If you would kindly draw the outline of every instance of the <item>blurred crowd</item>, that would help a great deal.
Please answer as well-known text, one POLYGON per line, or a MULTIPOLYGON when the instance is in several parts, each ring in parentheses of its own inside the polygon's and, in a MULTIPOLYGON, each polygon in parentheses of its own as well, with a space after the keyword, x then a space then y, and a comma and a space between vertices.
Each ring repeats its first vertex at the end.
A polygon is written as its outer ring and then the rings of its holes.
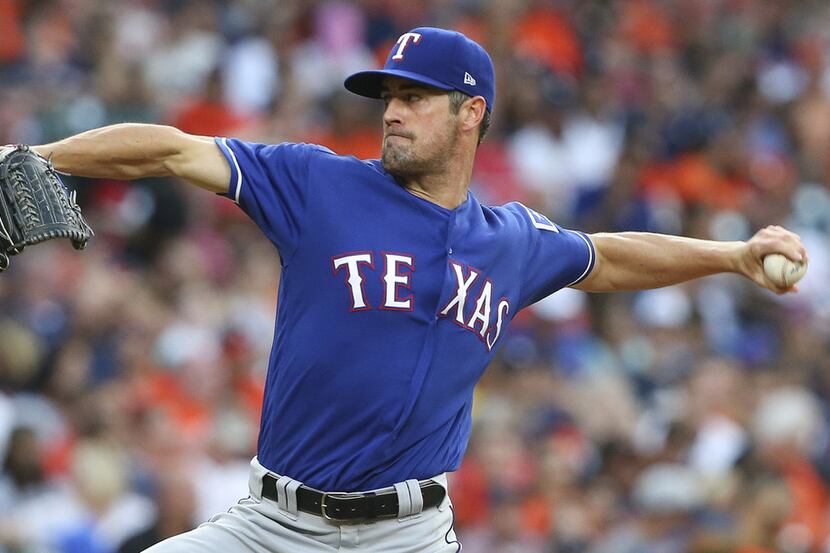
MULTIPOLYGON (((591 231, 639 230, 742 241, 768 223, 798 231, 810 253, 810 268, 798 294, 778 297, 730 274, 645 293, 592 295, 565 289, 518 315, 476 393, 474 433, 464 465, 450 478, 458 532, 467 553, 816 553, 830 551, 830 299, 824 288, 830 280, 830 7, 825 0, 85 0, 0 0, 0 143, 46 143, 93 127, 125 121, 166 123, 196 134, 236 136, 260 142, 307 141, 360 157, 378 157, 381 107, 342 91, 342 79, 355 70, 380 65, 399 34, 420 24, 455 28, 484 44, 496 61, 498 84, 493 127, 479 150, 472 188, 484 204, 520 199, 565 226, 591 231)), ((276 251, 231 202, 178 182, 156 179, 128 182, 68 178, 97 235, 82 255, 61 242, 32 247, 0 280, 0 553, 131 553, 198 524, 247 495, 247 468, 255 447, 266 362, 273 331, 279 265, 276 251)))

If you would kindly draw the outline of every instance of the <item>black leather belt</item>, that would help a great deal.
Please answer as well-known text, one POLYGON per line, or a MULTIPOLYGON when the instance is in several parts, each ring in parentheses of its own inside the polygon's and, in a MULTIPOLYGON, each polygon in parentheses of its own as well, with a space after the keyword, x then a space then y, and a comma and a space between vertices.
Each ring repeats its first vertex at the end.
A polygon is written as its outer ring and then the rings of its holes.
MULTIPOLYGON (((340 522, 373 521, 372 520, 398 517, 399 505, 397 493, 393 491, 382 493, 369 492, 357 493, 321 492, 301 485, 297 490, 297 507, 301 511, 319 516, 331 521, 340 522)), ((440 504, 446 494, 445 488, 434 481, 424 481, 419 484, 423 499, 423 509, 434 507, 440 504)), ((262 480, 262 496, 273 501, 277 501, 277 478, 267 473, 262 480)))

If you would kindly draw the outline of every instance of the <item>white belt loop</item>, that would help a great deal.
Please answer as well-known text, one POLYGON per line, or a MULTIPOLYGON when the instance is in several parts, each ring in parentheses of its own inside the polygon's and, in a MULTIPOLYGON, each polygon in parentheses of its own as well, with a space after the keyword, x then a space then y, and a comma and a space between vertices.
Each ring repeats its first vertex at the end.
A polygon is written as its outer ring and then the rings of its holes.
POLYGON ((301 485, 300 481, 292 480, 286 485, 287 507, 287 512, 296 519, 298 512, 298 506, 297 491, 301 485))
POLYGON ((398 518, 404 518, 410 516, 412 513, 412 502, 410 496, 410 492, 407 483, 403 482, 394 484, 397 493, 399 506, 398 518))
POLYGON ((411 514, 414 515, 421 513, 423 509, 423 503, 424 505, 423 496, 419 481, 414 479, 410 479, 405 482, 409 491, 411 503, 411 514))
POLYGON ((281 476, 276 483, 277 500, 278 506, 284 513, 285 515, 294 520, 298 519, 297 490, 302 483, 286 476, 281 476))

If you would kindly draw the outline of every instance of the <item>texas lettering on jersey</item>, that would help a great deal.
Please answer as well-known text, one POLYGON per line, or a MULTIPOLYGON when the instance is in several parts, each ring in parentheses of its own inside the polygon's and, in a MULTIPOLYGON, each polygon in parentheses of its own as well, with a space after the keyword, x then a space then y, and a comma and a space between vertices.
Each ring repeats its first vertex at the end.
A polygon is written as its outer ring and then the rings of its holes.
MULTIPOLYGON (((489 351, 493 348, 500 334, 503 323, 510 310, 510 301, 503 297, 493 309, 493 282, 488 278, 480 279, 481 271, 454 261, 449 261, 454 275, 454 294, 450 300, 439 312, 439 316, 448 318, 457 325, 476 334, 489 351), (483 280, 476 297, 472 298, 472 286, 479 280, 483 280)), ((382 253, 384 269, 382 279, 384 284, 382 301, 377 304, 379 309, 403 311, 412 311, 416 299, 411 293, 401 298, 401 289, 411 290, 411 279, 415 269, 414 255, 382 253)), ((366 296, 365 284, 367 276, 364 272, 375 270, 375 254, 371 252, 353 252, 332 257, 332 272, 336 275, 341 272, 346 274, 345 282, 349 295, 351 312, 371 310, 372 306, 366 296)))
POLYGON ((495 310, 492 309, 492 295, 493 283, 489 278, 485 278, 474 303, 474 308, 469 316, 465 318, 465 310, 468 294, 474 283, 479 279, 481 272, 471 267, 467 267, 454 261, 449 261, 455 275, 455 294, 452 298, 440 312, 440 316, 447 317, 456 324, 477 334, 489 351, 492 349, 501 331, 503 322, 510 309, 510 304, 506 297, 501 298, 495 310))
MULTIPOLYGON (((385 267, 382 278, 385 284, 383 301, 379 304, 379 309, 411 311, 413 299, 411 295, 399 299, 399 288, 411 288, 410 277, 415 268, 414 257, 410 255, 400 254, 382 253, 385 267)), ((357 252, 332 257, 332 270, 335 275, 342 270, 347 274, 346 283, 350 293, 351 303, 350 311, 361 311, 373 309, 366 299, 365 286, 366 277, 364 273, 365 269, 373 270, 375 266, 375 255, 371 252, 357 252)))

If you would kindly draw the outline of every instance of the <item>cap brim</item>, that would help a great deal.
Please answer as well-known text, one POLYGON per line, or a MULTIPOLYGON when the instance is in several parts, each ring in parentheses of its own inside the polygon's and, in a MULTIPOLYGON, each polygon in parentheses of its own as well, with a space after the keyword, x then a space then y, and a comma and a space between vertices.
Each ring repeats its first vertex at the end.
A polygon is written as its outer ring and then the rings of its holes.
POLYGON ((441 82, 413 72, 396 70, 372 70, 359 72, 350 76, 345 80, 344 85, 347 90, 359 95, 371 98, 380 98, 384 78, 391 76, 407 79, 444 90, 452 90, 453 87, 441 82))

